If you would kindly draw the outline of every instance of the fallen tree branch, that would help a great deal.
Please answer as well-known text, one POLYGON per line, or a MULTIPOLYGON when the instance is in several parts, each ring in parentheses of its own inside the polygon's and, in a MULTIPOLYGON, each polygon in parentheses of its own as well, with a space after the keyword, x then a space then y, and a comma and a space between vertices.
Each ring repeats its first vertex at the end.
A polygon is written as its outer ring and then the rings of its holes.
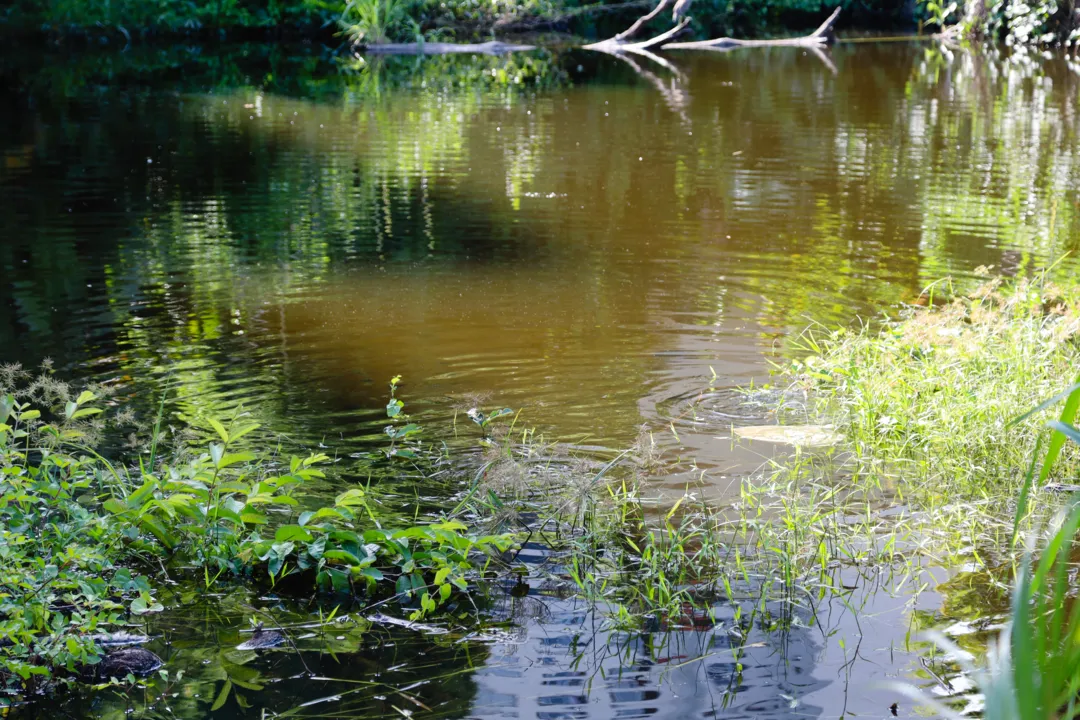
MULTIPOLYGON (((690 17, 684 17, 676 26, 661 34, 647 40, 635 43, 618 40, 619 36, 596 43, 584 46, 584 49, 613 53, 646 51, 661 46, 680 32, 690 23, 690 17)), ((661 4, 666 4, 666 0, 661 0, 661 4)))
POLYGON ((418 55, 475 54, 500 55, 520 51, 532 50, 535 46, 527 45, 515 45, 494 41, 475 44, 431 43, 375 44, 356 47, 358 53, 389 55, 418 55))
POLYGON ((743 47, 793 46, 798 47, 819 47, 831 43, 834 39, 834 26, 842 8, 837 7, 829 17, 811 34, 803 37, 767 40, 742 40, 728 37, 701 41, 666 43, 661 48, 666 50, 677 49, 726 50, 743 47))
POLYGON ((636 34, 647 23, 659 15, 664 10, 669 6, 671 0, 660 0, 652 11, 641 17, 636 21, 626 30, 616 35, 612 39, 620 42, 628 40, 636 34))
POLYGON ((825 53, 819 46, 813 45, 807 47, 827 68, 834 76, 838 74, 838 71, 836 67, 825 53))

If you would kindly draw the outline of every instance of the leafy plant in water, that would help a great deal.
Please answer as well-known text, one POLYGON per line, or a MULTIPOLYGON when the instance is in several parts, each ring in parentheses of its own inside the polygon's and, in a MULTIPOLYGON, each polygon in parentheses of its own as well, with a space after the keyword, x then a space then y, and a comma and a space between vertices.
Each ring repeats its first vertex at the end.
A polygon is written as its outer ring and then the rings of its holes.
POLYGON ((399 448, 397 443, 406 441, 422 433, 421 425, 409 422, 401 423, 408 420, 408 416, 404 412, 404 402, 395 396, 402 378, 399 374, 390 380, 390 399, 386 407, 386 414, 394 423, 385 427, 385 434, 390 438, 391 444, 387 452, 387 457, 397 457, 409 459, 415 459, 419 456, 417 448, 399 448))
POLYGON ((163 611, 149 579, 136 571, 137 567, 170 566, 180 572, 199 570, 207 586, 226 573, 278 583, 289 576, 329 592, 386 593, 408 607, 416 619, 468 592, 472 577, 489 556, 512 547, 510 535, 477 535, 458 521, 434 522, 389 529, 379 523, 365 488, 355 487, 340 493, 332 504, 301 510, 300 489, 310 480, 324 477, 318 466, 329 459, 323 454, 293 457, 285 467, 236 446, 260 426, 241 413, 228 422, 208 421, 216 439, 189 459, 131 468, 111 464, 85 442, 92 437, 85 424, 102 414, 91 392, 64 402, 53 420, 13 395, 0 396, 0 591, 0 682, 8 693, 31 691, 55 677, 55 669, 66 668, 68 678, 102 658, 94 634, 126 624, 128 617, 163 611))
POLYGON ((489 432, 489 427, 492 422, 500 418, 506 417, 514 414, 514 411, 509 408, 504 408, 492 411, 490 414, 486 414, 480 409, 475 407, 468 410, 466 414, 473 423, 480 427, 486 437, 489 432))
POLYGON ((100 661, 101 652, 92 636, 106 627, 125 624, 128 611, 137 614, 159 609, 147 578, 118 565, 119 549, 127 544, 135 555, 144 547, 124 535, 124 528, 95 510, 94 494, 109 468, 98 459, 69 453, 69 444, 85 437, 77 421, 99 414, 100 410, 86 405, 96 399, 92 393, 86 393, 67 403, 57 423, 43 423, 40 411, 10 395, 0 397, 0 567, 0 684, 5 692, 38 688, 53 678, 53 668, 65 668, 69 674, 100 661), (39 447, 38 440, 49 440, 51 447, 39 447))

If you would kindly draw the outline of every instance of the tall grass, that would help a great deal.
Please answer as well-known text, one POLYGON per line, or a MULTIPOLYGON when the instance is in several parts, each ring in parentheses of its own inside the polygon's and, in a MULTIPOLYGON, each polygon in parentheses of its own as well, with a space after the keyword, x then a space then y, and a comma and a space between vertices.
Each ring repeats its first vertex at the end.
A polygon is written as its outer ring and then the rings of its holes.
POLYGON ((1064 432, 1056 433, 1046 446, 1052 461, 1040 465, 1031 484, 1025 484, 1025 473, 1045 431, 1038 412, 1030 412, 1033 398, 1054 397, 1075 409, 1075 400, 1059 393, 1064 378, 1072 378, 1080 364, 1080 285, 1058 286, 1043 273, 1031 279, 988 282, 970 293, 924 307, 909 308, 897 319, 829 333, 819 328, 804 333, 801 342, 807 356, 781 369, 785 387, 776 409, 782 422, 833 422, 846 441, 836 452, 774 464, 768 474, 744 487, 747 502, 767 513, 789 516, 798 508, 823 509, 827 497, 848 526, 859 523, 866 529, 896 527, 911 531, 906 540, 917 545, 932 537, 937 547, 1006 553, 1018 529, 1022 537, 1032 509, 1043 511, 1048 503, 1029 503, 1030 496, 1052 481, 1068 481, 1080 472, 1080 454, 1063 444, 1064 432), (891 519, 885 522, 879 512, 888 507, 891 519))
MULTIPOLYGON (((1076 534, 1080 529, 1080 502, 1073 501, 1058 517, 1057 529, 1039 551, 1032 540, 1019 566, 1013 590, 1009 622, 989 649, 984 669, 977 669, 968 664, 967 670, 974 676, 985 699, 984 717, 988 720, 1030 720, 1071 719, 1080 714, 1080 607, 1075 590, 1077 567, 1074 555, 1076 534)), ((1036 453, 1023 490, 1025 497, 1034 481, 1048 476, 1068 442, 1080 443, 1080 434, 1074 424, 1080 401, 1080 386, 1074 385, 1067 392, 1052 398, 1051 402, 1065 400, 1060 417, 1046 424, 1053 432, 1047 451, 1036 453)), ((900 689, 948 717, 960 716, 907 686, 900 689)), ((945 650, 955 650, 948 641, 937 637, 937 641, 945 650)), ((1016 525, 1025 509, 1025 502, 1018 502, 1016 525)))

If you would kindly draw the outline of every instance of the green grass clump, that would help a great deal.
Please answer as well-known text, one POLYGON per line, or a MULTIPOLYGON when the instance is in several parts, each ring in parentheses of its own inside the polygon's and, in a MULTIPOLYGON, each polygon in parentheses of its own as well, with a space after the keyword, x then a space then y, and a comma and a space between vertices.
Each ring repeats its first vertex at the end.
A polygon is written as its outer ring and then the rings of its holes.
MULTIPOLYGON (((988 282, 971 293, 942 304, 907 308, 898 319, 854 330, 840 330, 824 335, 810 331, 804 335, 804 347, 814 353, 784 369, 793 390, 810 400, 801 407, 818 421, 824 416, 844 434, 854 455, 857 477, 928 501, 953 502, 1011 496, 1019 486, 1044 428, 1038 414, 1024 415, 1068 384, 1080 366, 1080 285, 1061 286, 1041 276, 1031 279, 988 282)), ((1058 462, 1053 476, 1062 480, 1077 477, 1078 455, 1070 450, 1058 462)))
MULTIPOLYGON (((1076 592, 1076 540, 1080 527, 1080 504, 1074 500, 1047 526, 1054 530, 1043 544, 1029 537, 1029 549, 1020 560, 1013 586, 1011 609, 1007 622, 996 640, 989 645, 982 668, 963 660, 964 653, 941 635, 935 637, 937 644, 958 660, 965 673, 973 677, 984 699, 986 720, 1065 720, 1080 716, 1080 607, 1076 592)), ((1025 509, 1031 482, 1048 476, 1061 455, 1062 448, 1080 442, 1080 432, 1074 424, 1080 404, 1080 384, 1074 384, 1054 399, 1064 401, 1059 417, 1045 424, 1052 434, 1045 451, 1037 444, 1017 507, 1017 525, 1025 509)), ((929 706, 942 717, 959 720, 961 715, 915 688, 900 685, 897 689, 929 706)))

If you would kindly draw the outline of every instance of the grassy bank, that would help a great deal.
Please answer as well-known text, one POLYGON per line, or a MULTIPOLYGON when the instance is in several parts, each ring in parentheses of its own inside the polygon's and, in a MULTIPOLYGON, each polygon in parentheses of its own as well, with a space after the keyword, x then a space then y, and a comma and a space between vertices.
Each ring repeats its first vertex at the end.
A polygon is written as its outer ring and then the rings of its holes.
MULTIPOLYGON (((824 331, 812 328, 803 335, 802 348, 811 354, 783 369, 782 378, 787 383, 779 413, 784 421, 824 421, 835 425, 845 438, 843 462, 847 484, 869 502, 900 502, 921 513, 974 512, 991 518, 1009 514, 1000 503, 1016 496, 1038 444, 1046 441, 1045 412, 1029 412, 1043 401, 1057 396, 1069 383, 1080 364, 1077 334, 1080 329, 1080 285, 1053 283, 1044 272, 1030 279, 991 280, 967 293, 945 281, 926 290, 921 305, 905 309, 897 319, 852 330, 824 331)), ((1070 482, 1079 468, 1076 452, 1064 453, 1049 479, 1070 482)))
POLYGON ((843 329, 810 328, 799 342, 804 356, 779 368, 777 386, 746 390, 746 401, 770 408, 781 425, 828 425, 840 439, 835 445, 773 453, 760 471, 743 480, 741 500, 732 508, 695 507, 685 520, 667 518, 657 527, 667 546, 684 544, 713 556, 691 570, 691 576, 715 566, 715 555, 723 555, 723 570, 706 574, 717 591, 734 578, 785 594, 816 588, 821 592, 838 589, 836 572, 845 567, 873 567, 900 574, 926 563, 945 568, 968 562, 991 569, 1016 562, 1018 549, 1039 545, 1051 519, 1074 488, 1080 459, 1076 446, 1063 441, 1071 426, 1046 425, 1064 409, 1070 423, 1077 399, 1066 400, 1080 363, 1080 286, 1072 282, 1058 284, 1042 273, 1027 278, 955 285, 945 281, 927 289, 919 303, 894 316, 843 329))

